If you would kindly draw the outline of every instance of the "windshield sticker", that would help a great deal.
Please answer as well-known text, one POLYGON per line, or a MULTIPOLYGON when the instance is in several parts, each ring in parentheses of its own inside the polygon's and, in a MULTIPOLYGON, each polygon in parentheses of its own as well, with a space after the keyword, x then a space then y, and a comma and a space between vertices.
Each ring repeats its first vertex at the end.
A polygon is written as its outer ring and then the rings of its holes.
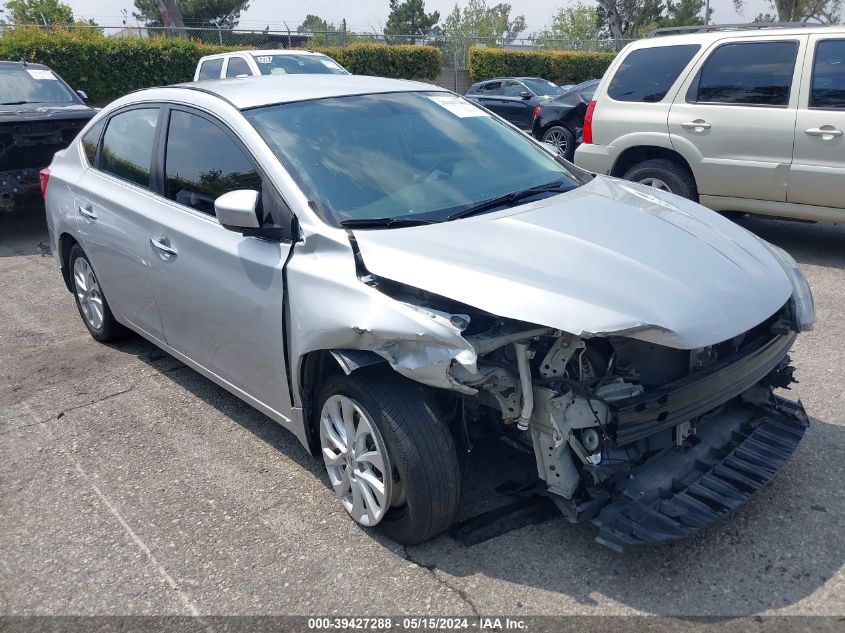
POLYGON ((33 78, 39 80, 57 80, 56 76, 50 70, 42 69, 26 69, 28 74, 33 78))
POLYGON ((489 116, 489 114, 471 103, 459 97, 446 95, 442 96, 429 96, 428 98, 453 114, 461 118, 485 116, 489 116))
POLYGON ((258 63, 264 64, 268 64, 272 63, 272 56, 256 56, 255 59, 256 59, 258 63))

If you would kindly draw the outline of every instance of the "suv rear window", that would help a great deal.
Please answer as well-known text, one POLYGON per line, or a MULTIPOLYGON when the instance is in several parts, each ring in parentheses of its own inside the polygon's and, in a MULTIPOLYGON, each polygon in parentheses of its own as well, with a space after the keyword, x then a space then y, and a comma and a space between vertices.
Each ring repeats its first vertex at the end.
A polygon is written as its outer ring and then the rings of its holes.
POLYGON ((657 102, 662 100, 680 74, 700 48, 700 45, 686 45, 662 46, 635 50, 628 54, 616 71, 608 88, 608 96, 616 101, 639 102, 657 102))
POLYGON ((822 40, 817 45, 815 55, 810 100, 810 108, 845 109, 845 40, 822 40))
POLYGON ((221 74, 223 63, 223 58, 215 58, 217 59, 208 60, 202 63, 201 68, 200 66, 199 80, 219 79, 221 74))
POLYGON ((793 41, 774 41, 725 44, 716 49, 702 66, 698 76, 688 90, 687 101, 693 102, 750 105, 784 106, 788 104, 798 47, 798 43, 793 41))

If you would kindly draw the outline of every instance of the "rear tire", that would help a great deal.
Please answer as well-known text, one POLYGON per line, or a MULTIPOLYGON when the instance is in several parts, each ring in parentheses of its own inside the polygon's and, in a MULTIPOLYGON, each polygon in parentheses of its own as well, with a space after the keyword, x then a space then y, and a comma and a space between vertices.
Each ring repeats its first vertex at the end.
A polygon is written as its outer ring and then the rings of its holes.
POLYGON ((433 538, 448 528, 454 520, 460 496, 460 470, 454 441, 438 410, 430 389, 403 377, 388 368, 363 368, 350 375, 335 375, 328 378, 321 391, 316 410, 320 427, 321 452, 334 489, 350 517, 364 527, 373 527, 403 545, 417 544, 433 538), (390 469, 390 482, 376 469, 376 485, 380 479, 386 484, 389 507, 374 523, 373 517, 353 510, 352 484, 343 482, 348 472, 353 479, 363 470, 373 483, 372 457, 369 464, 361 465, 361 452, 350 443, 346 445, 343 429, 334 429, 334 444, 327 434, 327 425, 333 424, 327 406, 339 401, 351 401, 358 411, 354 416, 356 432, 364 423, 376 426, 376 433, 368 433, 370 445, 365 449, 371 454, 381 439, 386 450, 385 469, 390 469), (346 457, 345 444, 353 455, 351 460, 346 457))
POLYGON ((661 190, 666 191, 697 202, 698 196, 695 181, 688 169, 669 159, 650 159, 635 165, 624 174, 624 179, 654 187, 661 190))
POLYGON ((93 338, 100 342, 110 342, 123 338, 129 334, 129 330, 122 325, 114 318, 89 259, 82 249, 78 244, 74 244, 70 250, 68 262, 71 290, 74 296, 77 307, 84 324, 93 338))
POLYGON ((542 142, 546 143, 550 143, 557 146, 565 159, 571 162, 574 158, 575 146, 575 139, 574 135, 568 128, 559 125, 555 125, 548 128, 542 135, 542 142))

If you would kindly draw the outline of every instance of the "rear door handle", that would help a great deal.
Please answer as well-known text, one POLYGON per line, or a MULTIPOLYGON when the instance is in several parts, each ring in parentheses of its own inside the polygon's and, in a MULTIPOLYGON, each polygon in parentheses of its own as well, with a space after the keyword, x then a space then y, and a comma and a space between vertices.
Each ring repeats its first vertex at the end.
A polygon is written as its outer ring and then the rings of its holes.
POLYGON ((695 119, 697 120, 684 122, 680 124, 682 128, 697 131, 701 131, 712 128, 710 124, 702 119, 695 119))
POLYGON ((153 247, 165 254, 172 256, 178 255, 178 251, 170 246, 170 245, 163 242, 168 238, 162 237, 161 240, 155 240, 154 238, 150 238, 150 242, 153 247))
POLYGON ((78 209, 79 213, 88 219, 92 221, 96 220, 97 216, 90 204, 86 205, 79 205, 78 209))
POLYGON ((836 137, 840 137, 843 135, 843 131, 838 129, 831 125, 824 125, 818 128, 811 128, 804 130, 806 135, 820 137, 824 140, 831 140, 836 137))

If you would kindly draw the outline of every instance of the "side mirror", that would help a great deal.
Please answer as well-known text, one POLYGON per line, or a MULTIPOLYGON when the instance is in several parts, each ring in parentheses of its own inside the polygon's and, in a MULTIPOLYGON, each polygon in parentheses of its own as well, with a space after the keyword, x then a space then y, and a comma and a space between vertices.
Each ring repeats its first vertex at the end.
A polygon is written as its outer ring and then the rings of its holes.
POLYGON ((82 90, 76 90, 76 94, 85 102, 87 103, 89 100, 89 98, 86 92, 82 90))
POLYGON ((252 190, 235 190, 222 195, 214 201, 215 214, 220 224, 226 229, 239 232, 245 229, 256 229, 260 227, 257 212, 258 203, 260 195, 258 191, 252 190))
POLYGON ((532 93, 528 91, 523 91, 519 93, 519 96, 523 99, 529 99, 532 97, 532 93))

